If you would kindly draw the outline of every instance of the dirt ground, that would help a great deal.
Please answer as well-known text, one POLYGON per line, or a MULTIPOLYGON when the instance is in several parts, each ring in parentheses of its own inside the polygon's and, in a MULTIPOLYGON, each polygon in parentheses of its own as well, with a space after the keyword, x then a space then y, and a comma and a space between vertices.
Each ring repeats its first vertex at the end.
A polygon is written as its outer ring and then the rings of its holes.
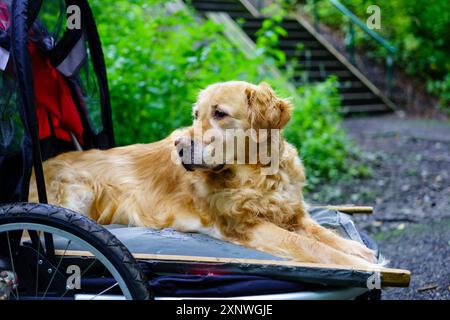
POLYGON ((350 136, 354 139, 366 158, 372 163, 373 173, 371 177, 355 181, 343 181, 328 187, 324 192, 327 196, 326 203, 357 204, 373 205, 375 209, 374 215, 354 217, 357 225, 377 240, 382 252, 390 262, 389 266, 408 269, 412 272, 411 286, 405 289, 389 289, 384 292, 383 299, 450 299, 450 122, 433 120, 407 119, 392 114, 388 115, 346 119, 344 125, 350 136))

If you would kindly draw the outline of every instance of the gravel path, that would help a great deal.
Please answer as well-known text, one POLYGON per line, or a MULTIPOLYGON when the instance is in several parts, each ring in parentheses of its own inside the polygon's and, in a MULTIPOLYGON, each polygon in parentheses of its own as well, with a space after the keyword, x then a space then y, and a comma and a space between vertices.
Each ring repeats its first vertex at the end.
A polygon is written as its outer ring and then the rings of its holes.
POLYGON ((366 157, 372 162, 373 172, 372 177, 354 181, 343 181, 327 188, 323 193, 329 196, 325 199, 329 203, 349 203, 375 205, 374 215, 355 217, 357 225, 373 236, 379 244, 383 253, 391 262, 389 266, 411 270, 412 278, 410 287, 405 289, 389 289, 383 294, 383 299, 450 299, 450 122, 440 122, 432 120, 403 119, 393 115, 364 118, 353 118, 345 120, 344 125, 351 137, 355 140, 366 157))

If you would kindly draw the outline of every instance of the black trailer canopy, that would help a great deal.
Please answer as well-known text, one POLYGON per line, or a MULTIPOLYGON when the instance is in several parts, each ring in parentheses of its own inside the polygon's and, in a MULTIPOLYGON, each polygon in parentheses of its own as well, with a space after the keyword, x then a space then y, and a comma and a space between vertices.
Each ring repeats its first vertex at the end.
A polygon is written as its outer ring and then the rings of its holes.
POLYGON ((0 182, 0 202, 27 201, 30 176, 33 166, 35 170, 40 202, 46 202, 45 187, 42 169, 42 161, 66 151, 73 150, 78 146, 83 149, 98 148, 106 149, 114 146, 114 139, 109 92, 103 53, 94 18, 87 0, 0 0, 0 182), (66 23, 68 17, 79 19, 79 23, 70 24, 66 23))

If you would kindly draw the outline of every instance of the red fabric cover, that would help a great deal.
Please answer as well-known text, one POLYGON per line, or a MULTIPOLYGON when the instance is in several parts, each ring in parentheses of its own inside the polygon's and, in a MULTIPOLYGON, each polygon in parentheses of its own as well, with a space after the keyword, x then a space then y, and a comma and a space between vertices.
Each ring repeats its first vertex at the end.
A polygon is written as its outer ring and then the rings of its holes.
POLYGON ((4 31, 5 31, 9 28, 10 22, 10 15, 8 7, 4 2, 0 0, 0 29, 4 31))
POLYGON ((32 69, 35 91, 36 109, 36 113, 39 125, 39 138, 43 139, 51 136, 51 130, 49 124, 49 114, 53 125, 54 131, 57 138, 68 141, 72 141, 68 131, 72 132, 77 138, 80 143, 83 144, 83 126, 77 109, 68 86, 64 78, 55 67, 53 67, 34 43, 29 43, 29 49, 32 61, 32 69))
MULTIPOLYGON (((83 144, 83 126, 77 109, 67 84, 64 78, 55 67, 54 68, 34 43, 30 42, 28 46, 32 61, 32 69, 35 91, 36 109, 36 113, 39 125, 39 136, 41 140, 51 136, 51 130, 49 124, 49 117, 51 119, 56 137, 66 141, 72 141, 68 131, 71 131, 77 138, 80 143, 83 144)), ((10 25, 10 15, 8 6, 0 0, 0 29, 6 31, 10 25)))

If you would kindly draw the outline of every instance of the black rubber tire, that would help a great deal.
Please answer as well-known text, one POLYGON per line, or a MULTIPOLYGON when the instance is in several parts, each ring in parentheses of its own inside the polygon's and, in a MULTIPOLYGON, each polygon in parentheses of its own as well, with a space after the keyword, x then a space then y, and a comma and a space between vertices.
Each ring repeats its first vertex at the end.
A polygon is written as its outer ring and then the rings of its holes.
POLYGON ((89 218, 73 211, 64 208, 51 205, 26 203, 14 203, 0 206, 0 225, 15 223, 36 223, 53 227, 70 233, 78 237, 87 242, 101 252, 116 269, 120 274, 125 282, 134 300, 146 300, 153 299, 153 295, 149 286, 146 278, 138 264, 127 248, 112 234, 108 230, 89 218))

